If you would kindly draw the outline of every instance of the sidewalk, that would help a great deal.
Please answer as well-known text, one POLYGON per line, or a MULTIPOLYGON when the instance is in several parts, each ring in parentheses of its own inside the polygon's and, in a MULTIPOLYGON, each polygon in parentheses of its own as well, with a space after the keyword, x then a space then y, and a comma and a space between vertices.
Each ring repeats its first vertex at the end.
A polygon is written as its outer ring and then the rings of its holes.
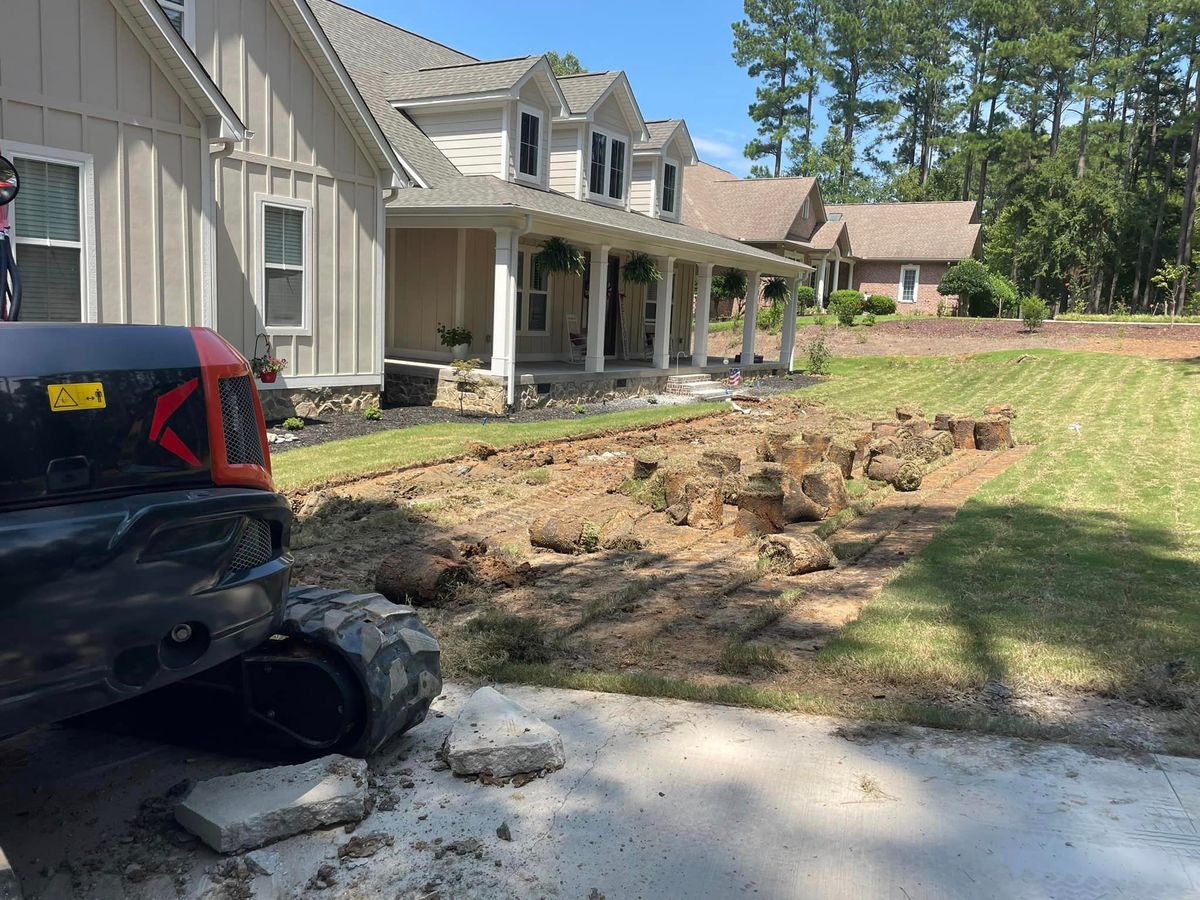
MULTIPOLYGON (((503 688, 563 732, 567 767, 521 787, 493 787, 461 781, 434 767, 434 753, 467 691, 454 687, 436 707, 442 712, 371 764, 381 805, 355 833, 387 832, 396 842, 369 859, 338 862, 336 849, 348 839, 342 828, 295 837, 269 848, 279 859, 272 879, 258 879, 256 896, 497 898, 875 898, 1200 897, 1200 761, 1165 757, 1100 755, 1062 746, 916 729, 893 732, 838 720, 638 698, 534 688, 503 688), (323 863, 336 867, 336 885, 321 891, 304 887, 323 863), (495 834, 501 824, 509 825, 511 843, 495 834)), ((180 780, 258 766, 130 738, 59 729, 0 743, 0 837, 29 897, 70 886, 76 896, 153 897, 178 884, 186 897, 203 894, 218 856, 181 839, 160 815, 162 795, 180 780)))

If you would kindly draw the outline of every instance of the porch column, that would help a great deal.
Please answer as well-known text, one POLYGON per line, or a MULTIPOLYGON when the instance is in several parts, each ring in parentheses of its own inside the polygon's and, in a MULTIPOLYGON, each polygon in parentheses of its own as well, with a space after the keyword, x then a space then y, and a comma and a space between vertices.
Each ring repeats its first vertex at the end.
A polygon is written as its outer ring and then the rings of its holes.
POLYGON ((754 357, 757 315, 761 289, 761 272, 756 271, 747 273, 748 278, 746 291, 742 350, 741 355, 741 364, 745 365, 754 363, 754 357))
POLYGON ((674 268, 675 257, 663 257, 660 261, 662 278, 657 287, 655 328, 653 346, 653 367, 661 369, 669 369, 671 360, 671 347, 670 332, 672 316, 674 268))
POLYGON ((507 401, 511 406, 515 401, 516 283, 517 247, 517 235, 515 229, 507 227, 498 227, 494 229, 496 235, 491 370, 491 374, 506 378, 507 401))
POLYGON ((608 258, 611 247, 607 245, 599 245, 591 247, 591 260, 589 276, 589 298, 585 371, 590 372, 603 372, 605 360, 604 350, 607 306, 608 258))
POLYGON ((817 277, 816 292, 815 298, 817 309, 822 312, 825 307, 825 293, 827 270, 829 261, 827 255, 821 259, 817 277))
POLYGON ((832 288, 831 293, 840 289, 839 282, 841 271, 841 263, 840 248, 835 246, 835 253, 833 265, 833 275, 831 281, 832 288))
POLYGON ((798 292, 801 285, 801 276, 795 276, 789 280, 789 290, 787 303, 785 309, 781 345, 780 363, 790 372, 793 365, 797 314, 798 310, 798 292))
POLYGON ((855 261, 851 259, 847 261, 848 265, 847 283, 846 288, 854 290, 854 275, 855 261))
POLYGON ((702 263, 698 267, 692 362, 693 366, 706 366, 708 362, 708 333, 711 305, 711 294, 713 274, 713 263, 702 263))

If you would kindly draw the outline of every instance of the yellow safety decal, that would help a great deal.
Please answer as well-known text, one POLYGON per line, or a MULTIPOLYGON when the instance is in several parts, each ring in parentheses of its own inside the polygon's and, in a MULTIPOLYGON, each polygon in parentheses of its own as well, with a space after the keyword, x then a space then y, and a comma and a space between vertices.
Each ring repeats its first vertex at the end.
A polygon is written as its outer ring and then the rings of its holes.
POLYGON ((71 383, 67 384, 52 384, 47 386, 50 407, 53 412, 101 409, 106 408, 106 397, 102 383, 71 383))

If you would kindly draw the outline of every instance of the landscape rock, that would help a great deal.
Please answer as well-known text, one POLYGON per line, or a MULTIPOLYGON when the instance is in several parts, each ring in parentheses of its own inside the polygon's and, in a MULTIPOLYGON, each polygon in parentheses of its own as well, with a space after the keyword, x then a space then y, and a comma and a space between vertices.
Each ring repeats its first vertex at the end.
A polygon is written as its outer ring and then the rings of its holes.
POLYGON ((923 478, 921 468, 914 462, 897 457, 880 455, 875 457, 868 468, 867 473, 869 478, 891 484, 897 491, 908 492, 917 490, 921 485, 923 478))
POLYGON ((809 470, 804 476, 802 483, 802 490, 814 503, 825 508, 827 515, 833 515, 848 506, 849 500, 841 470, 831 463, 823 463, 809 470))
POLYGON ((470 570, 455 550, 451 553, 446 547, 413 545, 403 548, 385 558, 376 573, 374 589, 395 604, 416 601, 429 605, 438 604, 447 598, 455 586, 470 579, 470 570))
POLYGON ((800 575, 832 568, 836 561, 832 551, 825 541, 813 534, 791 535, 779 534, 765 536, 760 552, 775 564, 781 566, 785 575, 800 575))
POLYGON ((465 704, 446 738, 444 749, 445 757, 455 775, 475 775, 486 772, 497 778, 561 768, 566 763, 562 741, 558 732, 520 704, 490 687, 483 687, 476 691, 465 704))
POLYGON ((8 860, 2 848, 0 848, 0 900, 21 900, 22 896, 19 881, 8 860))
POLYGON ((983 686, 981 692, 985 700, 990 702, 1001 703, 1010 700, 1014 695, 1012 688, 1002 682, 990 681, 983 686))
POLYGON ((975 438, 975 420, 968 418, 955 418, 950 420, 950 432, 954 440, 956 449, 976 449, 975 438))
POLYGON ((392 835, 382 832, 374 832, 364 835, 355 835, 345 844, 338 848, 338 859, 364 859, 372 857, 385 847, 392 847, 395 841, 392 835))
POLYGON ((529 526, 529 538, 533 546, 565 554, 575 554, 581 551, 585 520, 576 516, 565 515, 563 516, 546 516, 535 519, 529 526))
POLYGON ((340 823, 360 821, 367 814, 367 766, 365 761, 338 755, 332 755, 299 765, 277 767, 200 781, 176 808, 175 817, 182 826, 215 850, 224 853, 253 849, 295 834, 340 823))
POLYGON ((975 423, 974 436, 976 449, 984 451, 995 451, 1011 448, 1014 444, 1011 434, 1011 420, 1006 417, 997 415, 981 419, 975 423))

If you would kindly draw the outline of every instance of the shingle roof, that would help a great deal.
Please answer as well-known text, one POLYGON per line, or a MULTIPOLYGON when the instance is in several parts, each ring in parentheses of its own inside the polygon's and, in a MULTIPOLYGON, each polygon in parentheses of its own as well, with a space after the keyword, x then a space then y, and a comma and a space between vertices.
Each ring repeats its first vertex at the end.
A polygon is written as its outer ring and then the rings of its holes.
POLYGON ((569 112, 573 115, 585 115, 620 75, 620 71, 606 71, 559 77, 559 85, 568 103, 569 112))
POLYGON ((787 274, 796 271, 797 262, 704 230, 602 205, 579 201, 565 195, 507 182, 490 175, 461 177, 431 190, 405 190, 391 209, 401 214, 410 210, 433 209, 472 209, 480 212, 517 209, 570 219, 588 224, 685 245, 698 246, 720 254, 735 254, 744 259, 761 260, 765 272, 787 274))
POLYGON ((458 95, 485 94, 511 90, 541 58, 529 56, 502 60, 466 63, 455 65, 423 69, 394 75, 386 79, 384 88, 394 102, 415 101, 458 95))
POLYGON ((723 169, 702 162, 688 169, 684 181, 683 222, 743 241, 762 242, 799 240, 803 237, 793 230, 804 202, 810 195, 816 182, 814 178, 781 178, 739 179, 723 169))
POLYGON ((978 221, 978 205, 972 201, 928 201, 870 204, 826 205, 828 214, 840 213, 849 231, 855 257, 862 259, 934 260, 956 260, 968 258, 974 253, 981 227, 978 221))
MULTIPOLYGON (((825 251, 832 250, 846 230, 846 222, 840 219, 835 221, 827 221, 819 225, 807 242, 808 246, 817 251, 825 251)), ((854 236, 852 232, 850 237, 852 241, 854 236)), ((856 245, 852 245, 853 249, 857 249, 856 245)))
POLYGON ((393 108, 383 84, 387 76, 414 71, 420 66, 458 65, 476 60, 472 57, 329 0, 307 0, 310 6, 338 55, 347 69, 384 134, 402 158, 417 169, 419 178, 431 186, 459 176, 458 170, 409 118, 393 108))
POLYGON ((649 137, 648 141, 635 143, 634 150, 654 150, 661 149, 672 136, 682 120, 678 119, 646 121, 649 137))

